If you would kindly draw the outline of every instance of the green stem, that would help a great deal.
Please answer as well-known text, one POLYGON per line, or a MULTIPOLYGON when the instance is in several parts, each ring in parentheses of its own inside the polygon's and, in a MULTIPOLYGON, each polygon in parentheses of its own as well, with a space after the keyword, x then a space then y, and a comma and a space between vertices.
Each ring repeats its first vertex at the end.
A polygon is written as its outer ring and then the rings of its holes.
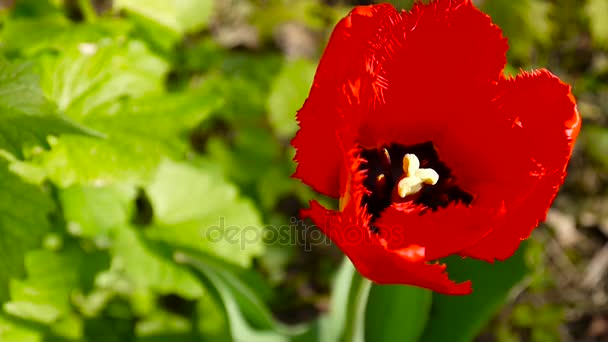
POLYGON ((95 10, 92 4, 91 0, 78 0, 78 6, 84 17, 87 22, 92 22, 96 20, 97 19, 97 15, 95 10))
POLYGON ((353 277, 351 290, 350 292, 347 310, 348 310, 342 341, 353 342, 364 342, 365 340, 364 332, 365 322, 365 316, 367 301, 372 284, 372 282, 365 278, 355 271, 353 277))

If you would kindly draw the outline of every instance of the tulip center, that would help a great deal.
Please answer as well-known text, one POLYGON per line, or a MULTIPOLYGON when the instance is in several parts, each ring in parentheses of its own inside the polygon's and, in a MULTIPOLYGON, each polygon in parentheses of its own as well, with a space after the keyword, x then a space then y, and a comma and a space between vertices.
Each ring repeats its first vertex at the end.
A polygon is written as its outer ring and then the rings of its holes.
POLYGON ((407 146, 393 144, 371 149, 365 149, 361 152, 361 156, 366 162, 362 163, 361 170, 365 170, 367 175, 363 183, 369 192, 364 197, 363 201, 373 218, 379 217, 382 211, 394 203, 409 203, 419 206, 423 206, 422 214, 429 209, 433 211, 444 208, 453 203, 462 203, 469 205, 473 200, 473 195, 460 188, 449 167, 439 159, 439 155, 432 142, 426 142, 419 144, 407 146))
POLYGON ((402 198, 418 193, 422 189, 423 185, 433 185, 437 184, 439 177, 438 173, 434 170, 430 168, 420 168, 420 162, 418 158, 415 154, 405 154, 402 161, 404 173, 403 177, 397 184, 398 195, 402 198))

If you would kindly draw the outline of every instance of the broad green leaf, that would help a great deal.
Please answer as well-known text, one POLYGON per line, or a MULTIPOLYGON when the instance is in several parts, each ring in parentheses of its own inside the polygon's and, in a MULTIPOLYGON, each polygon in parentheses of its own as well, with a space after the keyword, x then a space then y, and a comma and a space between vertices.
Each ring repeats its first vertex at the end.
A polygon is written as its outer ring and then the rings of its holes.
POLYGON ((526 244, 522 244, 517 252, 510 258, 503 262, 496 262, 492 264, 482 261, 471 259, 463 259, 459 257, 451 257, 446 260, 451 279, 471 279, 473 284, 473 294, 466 296, 451 296, 435 294, 433 298, 433 306, 421 341, 446 341, 463 342, 472 340, 493 316, 505 301, 511 289, 524 278, 528 271, 524 257, 526 244))
POLYGON ((63 187, 78 184, 96 185, 116 183, 128 183, 142 185, 148 182, 153 175, 159 162, 163 156, 179 158, 184 156, 188 148, 186 136, 188 131, 199 122, 203 120, 220 104, 222 100, 212 97, 210 93, 193 90, 176 95, 146 97, 136 100, 103 106, 90 113, 89 117, 85 118, 86 124, 108 134, 108 139, 94 139, 76 136, 64 136, 53 142, 51 150, 45 153, 39 158, 39 162, 53 181, 63 187))
POLYGON ((66 51, 81 43, 95 43, 107 37, 120 38, 125 38, 132 25, 127 21, 117 18, 105 18, 92 23, 73 23, 67 18, 63 16, 45 16, 30 18, 11 18, 7 20, 2 30, 3 47, 8 53, 26 56, 33 56, 46 50, 66 51))
POLYGON ((431 308, 432 292, 428 290, 412 286, 396 285, 373 285, 369 294, 365 317, 365 341, 401 341, 405 342, 410 341, 414 342, 419 340, 424 330, 431 308))
POLYGON ((165 241, 174 245, 197 249, 247 267, 254 256, 260 255, 264 249, 262 239, 263 229, 259 215, 251 203, 239 197, 237 188, 223 180, 221 175, 216 172, 204 169, 198 169, 188 165, 165 160, 160 166, 152 182, 146 189, 154 211, 155 227, 148 230, 148 236, 165 241))
POLYGON ((139 39, 139 37, 148 43, 153 50, 166 56, 170 56, 174 53, 174 49, 183 35, 166 26, 143 15, 137 13, 131 12, 129 16, 130 22, 134 24, 134 33, 139 39))
POLYGON ((65 220, 70 233, 80 236, 89 237, 107 236, 111 230, 121 226, 128 222, 132 214, 131 202, 135 199, 136 191, 134 187, 123 185, 115 185, 102 187, 84 186, 75 185, 59 191, 59 198, 61 202, 65 220))
MULTIPOLYGON (((173 145, 177 140, 184 141, 190 130, 199 123, 207 118, 211 113, 222 105, 223 101, 211 88, 186 90, 177 93, 149 96, 129 101, 109 104, 91 112, 89 117, 85 118, 84 122, 94 128, 107 133, 110 137, 119 136, 135 136, 139 139, 146 140, 162 140, 173 145)), ((178 146, 170 146, 174 149, 178 146)))
POLYGON ((22 322, 3 313, 0 313, 0 341, 7 342, 42 342, 43 338, 42 329, 38 329, 35 327, 22 322))
POLYGON ((234 140, 228 143, 219 138, 213 138, 208 142, 207 151, 210 159, 221 166, 224 173, 233 181, 243 187, 251 185, 260 182, 264 178, 273 176, 268 172, 268 168, 274 165, 281 160, 280 150, 275 138, 265 129, 249 126, 247 129, 241 130, 234 140))
POLYGON ((61 187, 68 187, 75 184, 98 186, 117 183, 143 184, 149 180, 161 158, 158 154, 158 144, 152 144, 146 141, 137 139, 129 140, 110 139, 104 140, 75 136, 64 136, 55 142, 51 143, 51 150, 40 155, 40 163, 50 179, 61 187))
POLYGON ((148 94, 160 92, 163 88, 163 81, 168 68, 167 63, 151 53, 142 42, 136 41, 123 42, 119 40, 108 39, 97 42, 82 43, 72 47, 59 57, 47 56, 39 62, 42 70, 41 84, 46 95, 56 103, 61 111, 65 111, 70 117, 81 119, 97 107, 123 97, 131 97, 136 98, 148 94))
POLYGON ((109 260, 105 254, 95 254, 85 253, 79 249, 71 247, 65 250, 56 251, 44 250, 37 250, 27 253, 25 261, 27 272, 27 278, 23 280, 12 279, 10 284, 11 300, 4 305, 4 309, 12 315, 48 324, 53 323, 71 313, 71 296, 77 291, 87 291, 92 287, 94 276, 97 271, 107 268, 109 260))
POLYGON ((151 20, 155 21, 164 26, 180 34, 196 31, 206 27, 212 14, 213 6, 213 0, 150 0, 146 1, 138 0, 115 0, 113 5, 116 10, 125 10, 136 13, 151 20))
POLYGON ((162 294, 176 294, 189 299, 198 298, 203 294, 203 287, 189 269, 174 262, 172 251, 165 246, 149 242, 142 234, 129 227, 125 226, 117 230, 113 248, 114 263, 123 270, 136 289, 152 289, 162 294))
POLYGON ((603 47, 608 47, 608 21, 605 19, 608 18, 608 1, 604 0, 586 0, 585 11, 589 18, 590 24, 591 35, 595 43, 603 47))
POLYGON ((228 120, 236 126, 250 125, 265 120, 267 108, 267 99, 272 84, 284 60, 283 56, 273 53, 255 54, 247 53, 231 53, 222 57, 222 62, 217 74, 213 74, 204 80, 203 87, 211 85, 225 100, 225 105, 220 112, 221 117, 228 120))
POLYGON ((285 64, 273 83, 268 101, 269 118, 274 130, 279 136, 284 138, 291 137, 297 130, 296 113, 302 106, 310 90, 316 68, 315 64, 306 60, 299 60, 285 64))
POLYGON ((49 195, 37 186, 25 183, 16 175, 10 172, 5 161, 0 160, 0 207, 0 303, 8 299, 8 287, 9 279, 22 276, 24 272, 24 255, 30 250, 39 246, 43 237, 49 229, 48 215, 54 210, 54 205, 49 195))
POLYGON ((45 99, 38 83, 38 77, 32 72, 30 63, 13 64, 0 60, 0 149, 4 149, 17 156, 21 156, 23 147, 35 145, 47 145, 46 140, 47 136, 65 133, 74 133, 93 134, 93 132, 60 116, 56 115, 54 106, 45 99))
MULTIPOLYGON (((141 341, 150 341, 151 339, 163 337, 166 341, 168 335, 172 337, 170 341, 179 341, 182 336, 185 341, 192 329, 192 323, 188 318, 175 314, 160 310, 158 310, 137 322, 135 329, 136 334, 141 341)), ((191 340, 192 336, 191 337, 187 340, 191 340)))
POLYGON ((22 0, 14 3, 16 4, 10 14, 16 17, 35 17, 58 16, 63 16, 62 8, 58 4, 58 0, 22 0))

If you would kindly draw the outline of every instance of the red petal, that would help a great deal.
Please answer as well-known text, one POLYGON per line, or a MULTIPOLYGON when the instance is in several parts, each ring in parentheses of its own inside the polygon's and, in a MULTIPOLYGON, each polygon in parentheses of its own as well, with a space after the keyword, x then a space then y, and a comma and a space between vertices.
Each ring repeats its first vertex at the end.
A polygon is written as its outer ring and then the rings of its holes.
POLYGON ((301 128, 291 143, 297 150, 295 158, 298 164, 294 177, 300 179, 320 193, 334 197, 340 197, 340 183, 339 179, 344 163, 345 150, 349 150, 352 146, 358 130, 357 117, 366 113, 375 100, 376 75, 368 67, 370 52, 378 35, 395 22, 400 20, 399 15, 391 5, 382 5, 357 7, 336 26, 318 67, 309 97, 297 116, 301 128))
POLYGON ((401 248, 411 245, 418 245, 426 248, 426 260, 436 260, 458 252, 479 240, 490 232, 493 227, 492 223, 504 210, 502 201, 495 197, 483 196, 476 200, 475 205, 469 207, 463 204, 451 205, 446 208, 442 208, 434 212, 429 210, 423 213, 419 210, 402 210, 397 204, 387 208, 375 223, 386 239, 390 248, 401 248))
POLYGON ((429 141, 433 142, 441 158, 451 169, 461 187, 474 195, 484 193, 484 189, 500 180, 504 169, 500 159, 506 147, 497 137, 503 137, 506 130, 501 128, 504 120, 494 115, 495 107, 492 101, 495 97, 496 85, 506 61, 505 54, 508 46, 499 28, 491 23, 490 18, 478 10, 467 0, 444 0, 425 5, 419 4, 409 13, 405 14, 401 25, 392 27, 390 48, 378 51, 376 58, 383 61, 380 76, 386 80, 387 87, 383 92, 384 106, 380 107, 362 123, 360 142, 365 147, 375 147, 382 143, 396 143, 407 146, 429 141), (493 158, 499 161, 481 162, 493 158))
POLYGON ((426 263, 424 247, 414 245, 396 250, 389 250, 385 241, 373 234, 365 227, 355 224, 349 224, 343 220, 350 220, 348 216, 343 218, 340 213, 328 210, 315 201, 311 201, 311 208, 302 211, 302 218, 311 218, 316 225, 346 254, 363 276, 379 284, 404 284, 424 287, 442 293, 454 295, 462 295, 471 293, 471 285, 470 281, 457 284, 449 279, 445 272, 445 265, 426 263))
POLYGON ((511 256, 517 248, 521 240, 527 238, 535 227, 545 219, 548 210, 566 174, 566 169, 581 123, 570 88, 545 69, 531 73, 523 73, 512 79, 502 79, 499 85, 499 115, 506 118, 511 127, 509 142, 513 153, 504 160, 503 166, 510 177, 504 179, 504 188, 503 192, 506 203, 506 215, 493 231, 473 246, 464 250, 461 254, 490 261, 496 259, 503 260, 511 256))
POLYGON ((449 145, 449 137, 443 136, 449 128, 468 126, 472 121, 488 113, 478 105, 491 101, 491 85, 498 80, 505 65, 507 44, 499 28, 491 23, 491 19, 477 9, 467 0, 434 1, 430 5, 417 4, 411 12, 403 14, 403 20, 399 26, 393 26, 387 48, 378 51, 375 58, 384 62, 380 70, 381 77, 386 79, 387 87, 383 94, 387 106, 381 113, 377 113, 366 123, 376 134, 371 135, 365 145, 373 144, 386 137, 385 132, 394 129, 400 144, 409 145, 431 140, 435 142, 443 140, 449 145))

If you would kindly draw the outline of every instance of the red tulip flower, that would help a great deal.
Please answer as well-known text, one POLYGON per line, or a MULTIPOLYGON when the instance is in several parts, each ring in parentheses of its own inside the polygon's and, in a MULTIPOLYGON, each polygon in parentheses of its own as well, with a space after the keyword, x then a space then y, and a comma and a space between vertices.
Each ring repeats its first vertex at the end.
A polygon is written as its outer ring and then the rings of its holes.
POLYGON ((491 19, 474 7, 470 0, 437 0, 428 5, 416 4, 410 12, 398 12, 389 4, 357 7, 337 24, 319 64, 310 94, 297 116, 300 128, 292 143, 296 150, 297 171, 293 175, 320 193, 340 199, 340 211, 328 210, 315 201, 301 214, 313 221, 350 259, 362 275, 379 284, 412 284, 448 294, 471 293, 471 282, 455 283, 449 279, 438 259, 454 254, 493 262, 510 257, 524 238, 543 220, 566 174, 566 169, 580 126, 580 119, 570 87, 546 70, 522 72, 515 77, 504 76, 507 42, 491 19))

